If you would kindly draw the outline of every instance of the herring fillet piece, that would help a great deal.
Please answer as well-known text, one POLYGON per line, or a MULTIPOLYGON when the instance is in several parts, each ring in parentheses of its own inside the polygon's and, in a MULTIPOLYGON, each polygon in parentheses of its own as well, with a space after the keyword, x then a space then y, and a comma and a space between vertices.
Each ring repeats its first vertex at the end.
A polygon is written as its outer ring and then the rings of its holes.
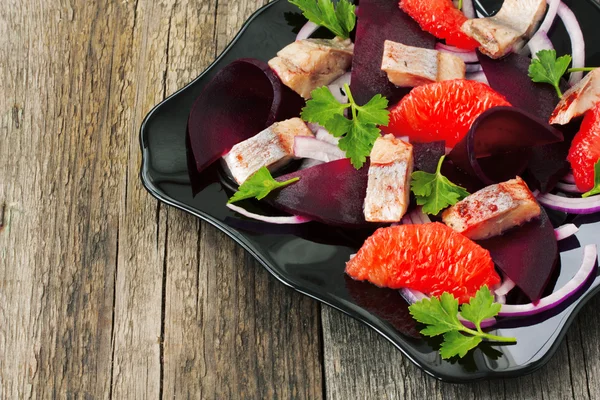
POLYGON ((311 91, 318 87, 329 84, 342 75, 351 67, 354 47, 350 39, 333 38, 335 39, 306 39, 293 42, 278 52, 276 57, 270 60, 268 64, 277 74, 284 84, 306 99, 310 98, 311 91))
POLYGON ((430 49, 408 46, 388 40, 385 40, 384 46, 381 70, 385 72, 391 82, 398 86, 409 87, 413 87, 439 81, 465 78, 466 66, 463 60, 454 55, 430 49))
POLYGON ((579 82, 564 93, 563 96, 550 117, 549 123, 564 125, 570 122, 571 119, 580 116, 593 107, 596 103, 600 101, 600 68, 596 68, 590 72, 579 82))
POLYGON ((523 47, 526 39, 532 35, 545 13, 547 6, 546 0, 505 0, 497 14, 491 17, 470 19, 463 24, 461 29, 464 33, 478 41, 481 45, 478 50, 492 58, 500 58, 512 51, 517 51, 523 47))
POLYGON ((540 215, 541 209, 527 185, 519 176, 514 179, 486 187, 470 195, 442 213, 442 221, 451 228, 473 240, 486 239, 500 234, 513 227, 521 225, 540 215))
POLYGON ((259 169, 264 166, 273 171, 289 162, 293 157, 293 149, 295 136, 308 136, 313 137, 313 134, 303 121, 299 118, 294 118, 276 123, 252 137, 235 145, 223 158, 231 174, 237 183, 241 184, 259 169))
POLYGON ((410 186, 410 181, 413 168, 413 152, 412 145, 396 138, 392 134, 377 139, 371 152, 366 196, 364 203, 364 212, 365 220, 371 222, 399 222, 406 212, 409 204, 410 186))

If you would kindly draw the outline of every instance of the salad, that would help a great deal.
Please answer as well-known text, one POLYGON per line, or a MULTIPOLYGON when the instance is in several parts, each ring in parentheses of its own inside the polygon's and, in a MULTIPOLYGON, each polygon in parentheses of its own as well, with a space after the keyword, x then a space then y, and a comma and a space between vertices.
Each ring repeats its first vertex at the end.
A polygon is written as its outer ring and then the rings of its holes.
POLYGON ((564 2, 552 0, 507 0, 493 17, 476 17, 472 1, 361 0, 358 7, 346 0, 290 0, 308 19, 294 42, 281 49, 268 63, 254 59, 238 59, 221 70, 196 100, 188 121, 189 142, 198 174, 218 161, 238 188, 226 205, 243 216, 275 224, 321 223, 352 229, 370 229, 373 233, 345 265, 345 273, 353 279, 400 291, 425 336, 444 335, 440 351, 443 358, 462 357, 484 340, 512 344, 516 339, 493 335, 483 330, 495 325, 496 319, 529 316, 553 309, 578 293, 596 274, 597 256, 595 245, 585 245, 580 270, 565 286, 551 290, 551 277, 559 260, 557 242, 576 233, 577 227, 571 223, 554 229, 547 210, 585 214, 600 212, 600 69, 585 67, 585 44, 577 20, 564 2), (560 17, 571 38, 572 54, 558 57, 546 33, 560 17), (290 215, 273 217, 251 213, 238 202, 249 199, 265 202, 290 215), (310 38, 320 26, 332 32, 332 39, 310 38))

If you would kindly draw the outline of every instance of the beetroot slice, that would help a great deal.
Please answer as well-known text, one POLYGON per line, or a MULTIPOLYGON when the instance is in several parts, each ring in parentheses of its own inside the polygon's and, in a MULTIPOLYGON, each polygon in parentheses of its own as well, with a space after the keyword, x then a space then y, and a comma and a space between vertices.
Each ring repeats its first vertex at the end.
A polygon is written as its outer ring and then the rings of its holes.
POLYGON ((532 190, 537 189, 542 193, 546 193, 552 190, 561 178, 567 174, 570 168, 570 164, 566 159, 569 151, 570 143, 566 141, 562 142, 550 144, 533 148, 524 179, 532 190))
POLYGON ((363 203, 366 195, 368 176, 368 161, 361 169, 357 170, 351 165, 349 159, 342 159, 294 172, 277 178, 278 181, 284 181, 296 177, 300 177, 299 181, 271 193, 265 200, 274 206, 290 214, 304 216, 327 224, 339 226, 357 226, 366 224, 363 212, 363 203))
POLYGON ((489 251, 495 264, 509 278, 527 295, 532 302, 539 301, 551 277, 558 258, 558 249, 553 227, 546 213, 542 207, 541 217, 531 221, 520 227, 516 227, 502 235, 476 242, 489 251))
POLYGON ((439 159, 445 154, 445 140, 437 141, 425 143, 411 143, 413 147, 414 169, 430 173, 435 173, 439 159))
MULTIPOLYGON (((360 170, 356 170, 351 164, 348 158, 321 164, 309 168, 293 172, 277 178, 280 182, 299 176, 300 180, 269 195, 266 199, 272 205, 290 214, 304 216, 330 225, 359 227, 368 224, 364 218, 363 205, 367 190, 369 161, 360 170)), ((434 172, 439 158, 445 153, 444 141, 414 144, 414 169, 434 172)))
POLYGON ((391 105, 409 92, 411 88, 398 88, 388 80, 386 73, 380 70, 383 54, 384 41, 389 40, 411 46, 433 49, 436 41, 435 37, 428 33, 423 31, 416 22, 399 8, 398 0, 361 0, 358 12, 358 19, 352 68, 351 89, 353 95, 358 104, 364 104, 378 93, 388 98, 391 105))
POLYGON ((494 107, 481 114, 475 121, 467 134, 454 148, 448 156, 456 166, 468 174, 475 176, 487 185, 505 181, 523 173, 528 166, 533 147, 541 146, 564 141, 562 133, 545 122, 515 107, 494 107))
POLYGON ((478 58, 481 65, 491 87, 498 92, 504 95, 511 104, 547 122, 559 100, 555 90, 551 85, 541 83, 534 83, 528 75, 528 70, 531 60, 529 57, 519 55, 515 53, 501 59, 495 60, 488 57, 478 52, 478 58))
POLYGON ((278 120, 298 115, 304 103, 299 96, 283 86, 274 72, 263 61, 252 59, 241 59, 231 63, 222 69, 205 87, 193 106, 188 121, 188 129, 191 146, 197 170, 200 172, 229 151, 234 145, 255 135, 278 120))

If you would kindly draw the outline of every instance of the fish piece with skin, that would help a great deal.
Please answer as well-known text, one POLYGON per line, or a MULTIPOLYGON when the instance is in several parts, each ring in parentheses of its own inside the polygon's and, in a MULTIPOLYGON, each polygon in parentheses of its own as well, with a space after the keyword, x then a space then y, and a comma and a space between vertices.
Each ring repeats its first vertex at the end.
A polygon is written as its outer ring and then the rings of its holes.
POLYGON ((294 154, 293 150, 295 137, 300 136, 307 136, 314 137, 313 133, 300 118, 294 118, 284 121, 278 122, 254 136, 246 140, 235 145, 223 158, 231 174, 237 183, 241 184, 249 177, 265 165, 271 172, 286 164, 294 158, 294 154))
POLYGON ((461 30, 466 34, 476 40, 482 45, 478 49, 483 53, 495 59, 503 57, 512 51, 517 51, 523 47, 526 41, 534 32, 545 13, 547 5, 546 0, 505 0, 497 14, 491 17, 470 19, 462 25, 461 30))
POLYGON ((454 55, 431 49, 427 49, 403 45, 392 41, 386 40, 384 43, 384 49, 382 61, 381 70, 387 73, 388 79, 397 86, 408 87, 413 87, 439 81, 465 78, 466 66, 462 59, 454 55))
POLYGON ((365 220, 371 222, 399 222, 406 212, 409 204, 410 186, 410 181, 413 168, 413 150, 412 145, 394 137, 390 134, 376 140, 370 155, 367 190, 364 205, 365 220))
POLYGON ((486 239, 500 234, 513 227, 521 225, 540 215, 541 209, 527 185, 519 176, 514 179, 489 186, 470 195, 445 211, 442 215, 443 222, 456 231, 473 240, 486 239))
POLYGON ((596 103, 600 102, 600 68, 596 68, 587 74, 582 80, 566 91, 550 117, 549 122, 552 124, 557 124, 564 125, 570 122, 572 118, 578 117, 594 107, 596 103))
POLYGON ((350 39, 306 39, 293 42, 278 52, 276 57, 269 60, 268 64, 277 74, 284 84, 306 99, 310 98, 311 90, 329 84, 346 72, 351 67, 354 46, 350 39))

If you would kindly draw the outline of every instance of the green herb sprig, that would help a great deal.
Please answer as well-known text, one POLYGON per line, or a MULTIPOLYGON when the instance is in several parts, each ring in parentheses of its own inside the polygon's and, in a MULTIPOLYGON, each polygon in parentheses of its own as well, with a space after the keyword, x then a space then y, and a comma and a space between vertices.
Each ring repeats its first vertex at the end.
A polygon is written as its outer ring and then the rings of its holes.
POLYGON ((350 32, 354 29, 356 22, 355 5, 351 4, 348 0, 342 0, 338 1, 336 7, 331 0, 289 0, 290 3, 297 6, 302 11, 304 16, 310 21, 316 24, 324 27, 328 29, 337 36, 345 39, 350 37, 350 32))
POLYGON ((446 292, 439 297, 432 297, 428 299, 424 299, 409 306, 410 313, 418 322, 429 325, 420 332, 426 336, 434 336, 443 335, 443 341, 439 352, 444 360, 455 356, 464 357, 468 351, 478 346, 484 339, 491 341, 503 343, 516 343, 516 338, 493 335, 482 331, 481 324, 484 320, 497 316, 501 308, 500 304, 494 302, 494 298, 487 286, 483 286, 469 302, 461 306, 460 316, 474 324, 475 329, 468 328, 458 319, 459 313, 458 302, 453 295, 446 292))
POLYGON ((229 199, 228 204, 246 199, 253 198, 260 200, 267 196, 273 190, 286 186, 299 180, 301 178, 297 177, 283 182, 276 181, 272 176, 266 167, 262 167, 242 183, 239 187, 237 192, 229 199))
POLYGON ((455 204, 469 195, 469 192, 448 180, 441 172, 441 167, 445 156, 442 156, 439 161, 436 170, 433 174, 421 171, 412 172, 411 189, 416 198, 417 204, 423 206, 423 212, 434 215, 438 214, 442 209, 455 204))
POLYGON ((548 83, 553 85, 559 97, 562 97, 562 92, 560 88, 560 79, 567 71, 568 67, 572 60, 571 55, 565 55, 558 58, 557 59, 555 50, 542 50, 536 53, 536 58, 533 59, 529 67, 529 76, 534 82, 543 83, 548 83))
POLYGON ((361 169, 372 149, 375 141, 380 135, 379 125, 387 125, 389 121, 388 100, 379 94, 375 95, 369 102, 361 106, 356 103, 348 85, 344 84, 344 90, 349 99, 349 103, 343 104, 338 101, 327 87, 321 87, 311 91, 311 98, 303 109, 301 115, 302 119, 308 122, 319 124, 335 136, 341 138, 338 145, 340 149, 344 151, 356 169, 361 169), (344 111, 350 107, 352 119, 345 118, 344 111))

